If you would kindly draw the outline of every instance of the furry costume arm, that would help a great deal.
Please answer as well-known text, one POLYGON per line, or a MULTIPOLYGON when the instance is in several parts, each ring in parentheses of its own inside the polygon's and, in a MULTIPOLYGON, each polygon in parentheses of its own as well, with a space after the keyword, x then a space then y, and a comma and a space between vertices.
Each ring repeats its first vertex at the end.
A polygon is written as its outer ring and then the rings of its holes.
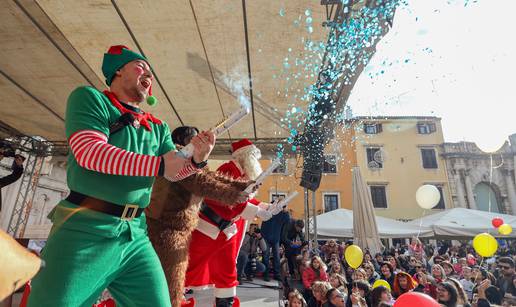
POLYGON ((193 175, 179 182, 178 183, 186 190, 195 195, 208 198, 225 204, 237 204, 242 197, 242 192, 250 183, 249 181, 235 180, 216 172, 203 170, 203 171, 193 175))

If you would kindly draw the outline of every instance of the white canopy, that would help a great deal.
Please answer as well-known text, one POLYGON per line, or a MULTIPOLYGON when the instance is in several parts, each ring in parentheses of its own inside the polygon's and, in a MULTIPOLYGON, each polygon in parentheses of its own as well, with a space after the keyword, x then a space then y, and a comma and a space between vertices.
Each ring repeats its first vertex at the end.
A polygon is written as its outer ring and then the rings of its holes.
POLYGON ((413 226, 417 226, 422 225, 431 228, 437 236, 473 237, 478 234, 484 232, 488 232, 493 235, 501 237, 516 237, 515 231, 507 236, 500 235, 496 229, 492 226, 491 222, 493 218, 498 217, 502 218, 504 222, 511 225, 516 231, 516 216, 482 211, 463 208, 453 208, 437 213, 409 222, 413 226))
MULTIPOLYGON (((344 209, 338 209, 317 216, 317 230, 318 236, 334 238, 353 238, 353 214, 352 210, 344 209)), ((382 238, 409 238, 413 236, 417 236, 420 231, 419 237, 428 237, 434 235, 430 228, 423 226, 419 230, 419 223, 417 226, 407 223, 398 221, 384 217, 376 216, 376 221, 378 228, 379 236, 382 238)))

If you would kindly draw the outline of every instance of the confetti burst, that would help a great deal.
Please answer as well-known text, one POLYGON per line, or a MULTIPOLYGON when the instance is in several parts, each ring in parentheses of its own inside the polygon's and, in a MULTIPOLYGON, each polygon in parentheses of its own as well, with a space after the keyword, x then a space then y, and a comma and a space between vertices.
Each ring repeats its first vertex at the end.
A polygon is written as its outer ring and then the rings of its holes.
MULTIPOLYGON (((359 67, 367 65, 372 55, 371 47, 384 35, 384 26, 392 21, 396 9, 400 7, 408 8, 408 0, 398 0, 382 1, 380 5, 371 8, 365 6, 349 11, 349 0, 342 0, 349 18, 338 25, 332 22, 329 25, 330 30, 326 41, 320 41, 314 40, 310 37, 314 30, 314 17, 311 10, 307 9, 293 20, 293 25, 298 28, 303 21, 307 35, 299 40, 303 47, 304 52, 298 58, 292 54, 292 48, 288 48, 288 55, 284 59, 279 71, 272 78, 284 81, 284 88, 278 92, 278 96, 286 97, 287 103, 287 110, 281 121, 282 127, 290 131, 289 135, 286 140, 290 145, 293 152, 299 151, 300 141, 308 141, 305 145, 314 148, 312 154, 317 155, 323 154, 319 145, 327 143, 327 135, 334 135, 336 131, 320 131, 311 135, 305 136, 308 127, 316 128, 324 121, 329 119, 341 124, 342 132, 348 131, 350 126, 345 125, 345 117, 342 111, 335 108, 336 103, 332 100, 336 94, 336 90, 342 86, 353 84, 356 73, 361 71, 359 67)), ((413 64, 408 54, 400 54, 400 59, 385 62, 379 67, 368 67, 365 71, 371 79, 385 74, 387 70, 396 66, 413 64)), ((286 147, 278 145, 277 151, 279 156, 283 156, 286 147)), ((368 135, 361 138, 354 138, 352 142, 367 142, 368 135)), ((462 0, 465 7, 479 0, 462 0)), ((430 55, 433 51, 429 45, 421 50, 430 55)), ((283 8, 279 12, 280 17, 286 16, 283 8)), ((425 35, 428 30, 421 30, 419 35, 425 35)), ((450 5, 457 1, 448 0, 450 5)), ((338 157, 344 159, 339 152, 338 157)), ((416 22, 419 17, 415 16, 416 22)))

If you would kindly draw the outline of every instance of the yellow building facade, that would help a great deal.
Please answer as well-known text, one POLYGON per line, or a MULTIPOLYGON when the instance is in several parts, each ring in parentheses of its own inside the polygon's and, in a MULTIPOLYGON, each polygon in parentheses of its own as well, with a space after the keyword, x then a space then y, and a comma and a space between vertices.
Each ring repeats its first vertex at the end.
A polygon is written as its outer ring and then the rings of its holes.
POLYGON ((353 119, 356 148, 356 159, 364 180, 368 186, 375 204, 376 215, 397 219, 413 219, 422 217, 424 211, 416 203, 415 195, 418 188, 424 184, 432 184, 437 186, 442 196, 441 201, 434 209, 425 211, 427 215, 453 206, 448 181, 445 160, 441 157, 444 140, 440 118, 434 117, 359 117, 353 119))

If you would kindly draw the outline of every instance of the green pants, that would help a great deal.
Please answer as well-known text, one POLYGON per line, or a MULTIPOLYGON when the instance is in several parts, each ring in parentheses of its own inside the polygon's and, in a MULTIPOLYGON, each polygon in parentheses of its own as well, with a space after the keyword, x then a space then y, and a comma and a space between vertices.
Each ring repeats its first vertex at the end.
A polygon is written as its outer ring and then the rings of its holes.
POLYGON ((46 265, 32 281, 32 289, 28 303, 29 307, 51 306, 62 307, 91 307, 104 289, 108 289, 115 299, 118 306, 171 306, 166 280, 159 260, 147 236, 145 219, 144 215, 131 221, 125 221, 113 216, 89 210, 83 210, 63 200, 50 215, 54 225, 42 255, 46 265))

